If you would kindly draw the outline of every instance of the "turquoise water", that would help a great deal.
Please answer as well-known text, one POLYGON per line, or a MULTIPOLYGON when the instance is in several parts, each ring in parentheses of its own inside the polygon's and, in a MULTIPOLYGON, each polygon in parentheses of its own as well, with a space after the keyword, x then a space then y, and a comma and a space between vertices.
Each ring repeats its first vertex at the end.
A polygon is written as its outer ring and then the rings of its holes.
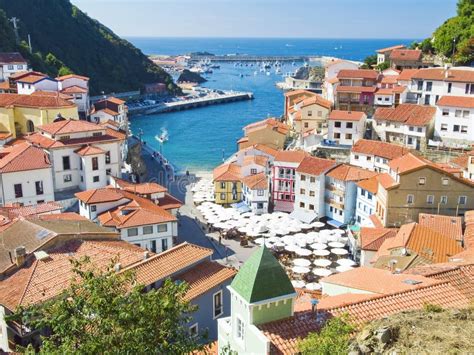
MULTIPOLYGON (((232 64, 221 64, 221 69, 217 69, 207 77, 209 81, 202 86, 227 90, 252 91, 255 97, 253 101, 244 101, 211 106, 184 111, 146 116, 136 116, 131 119, 132 131, 137 132, 140 128, 144 131, 143 139, 158 151, 159 143, 153 138, 165 128, 169 134, 169 141, 163 145, 163 154, 180 170, 200 171, 211 169, 228 156, 235 152, 237 147, 236 141, 242 136, 242 127, 251 122, 271 116, 280 116, 283 112, 283 92, 275 87, 275 83, 284 79, 272 71, 270 77, 261 72, 254 76, 255 67, 236 67, 232 64), (242 79, 239 74, 245 75, 242 79)), ((216 54, 243 53, 251 55, 320 55, 335 56, 355 60, 360 60, 373 53, 376 49, 402 43, 409 44, 413 40, 389 40, 287 39, 222 39, 212 38, 208 39, 168 38, 128 38, 131 42, 147 54, 181 54, 196 51, 208 51, 216 54)), ((282 67, 282 73, 296 70, 290 63, 282 67)))

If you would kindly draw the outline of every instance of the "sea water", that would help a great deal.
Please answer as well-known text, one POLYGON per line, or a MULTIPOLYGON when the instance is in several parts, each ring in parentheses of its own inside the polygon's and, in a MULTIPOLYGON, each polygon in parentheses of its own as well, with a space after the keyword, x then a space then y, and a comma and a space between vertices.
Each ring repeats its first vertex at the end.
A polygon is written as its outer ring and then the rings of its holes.
MULTIPOLYGON (((143 131, 143 139, 151 146, 159 151, 161 145, 154 137, 165 128, 169 135, 169 140, 163 144, 163 154, 181 171, 209 171, 237 150, 237 141, 243 134, 242 128, 249 123, 269 117, 281 117, 284 105, 283 92, 274 85, 278 82, 283 81, 282 74, 276 74, 273 66, 268 76, 254 65, 235 67, 233 63, 221 64, 221 69, 215 69, 213 74, 207 75, 208 82, 202 85, 206 87, 227 90, 250 91, 254 93, 255 100, 234 102, 175 112, 143 116, 133 116, 130 121, 133 132, 143 131)), ((283 55, 308 56, 332 56, 346 59, 362 61, 366 56, 374 54, 375 50, 397 44, 410 44, 413 40, 407 39, 275 39, 185 38, 127 38, 146 54, 162 54, 175 55, 201 51, 206 51, 217 55, 230 54, 264 55, 273 56, 283 55)), ((287 62, 281 69, 281 73, 292 72, 298 68, 287 62)))

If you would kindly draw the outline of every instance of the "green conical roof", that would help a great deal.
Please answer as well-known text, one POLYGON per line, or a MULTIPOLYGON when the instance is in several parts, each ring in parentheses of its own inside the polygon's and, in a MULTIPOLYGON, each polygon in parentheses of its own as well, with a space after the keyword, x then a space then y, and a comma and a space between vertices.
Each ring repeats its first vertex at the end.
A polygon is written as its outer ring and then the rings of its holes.
POLYGON ((242 266, 230 286, 242 297, 248 302, 252 303, 294 293, 296 293, 286 273, 278 261, 266 247, 262 246, 250 256, 250 257, 242 266))

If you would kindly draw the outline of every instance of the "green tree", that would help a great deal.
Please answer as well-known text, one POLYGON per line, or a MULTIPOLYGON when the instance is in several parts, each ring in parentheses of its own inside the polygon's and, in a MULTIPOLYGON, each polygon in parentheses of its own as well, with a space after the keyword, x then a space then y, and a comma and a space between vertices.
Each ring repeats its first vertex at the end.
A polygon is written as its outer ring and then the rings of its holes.
MULTIPOLYGON (((159 289, 143 292, 143 286, 137 285, 135 275, 129 272, 117 273, 111 267, 105 271, 100 271, 86 259, 72 262, 75 276, 71 285, 62 296, 42 304, 19 309, 10 319, 19 321, 33 329, 47 329, 52 335, 42 338, 42 344, 39 351, 44 354, 69 354, 73 353, 84 354, 124 353, 135 354, 181 354, 202 348, 198 343, 201 337, 190 337, 184 324, 190 320, 189 315, 197 308, 183 299, 189 287, 184 283, 177 283, 167 279, 159 289)), ((24 351, 33 352, 31 345, 28 349, 18 349, 24 351)))
POLYGON ((390 63, 385 61, 386 62, 383 62, 377 65, 376 68, 377 69, 381 71, 388 69, 390 67, 390 63))
POLYGON ((355 329, 351 324, 347 315, 344 315, 340 317, 335 317, 328 320, 320 332, 311 333, 304 339, 300 342, 298 348, 301 353, 305 355, 332 355, 347 354, 348 352, 349 342, 351 334, 355 329))
POLYGON ((361 68, 366 69, 370 69, 377 64, 377 55, 369 55, 364 59, 364 63, 361 67, 361 68))

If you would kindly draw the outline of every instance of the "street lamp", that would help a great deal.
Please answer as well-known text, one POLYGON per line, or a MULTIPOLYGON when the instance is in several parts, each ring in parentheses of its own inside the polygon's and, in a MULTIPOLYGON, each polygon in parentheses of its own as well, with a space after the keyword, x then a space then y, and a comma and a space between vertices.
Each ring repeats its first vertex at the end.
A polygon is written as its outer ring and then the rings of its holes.
POLYGON ((454 57, 455 53, 456 43, 456 37, 454 37, 453 40, 453 46, 452 61, 452 65, 454 68, 455 64, 454 57))

